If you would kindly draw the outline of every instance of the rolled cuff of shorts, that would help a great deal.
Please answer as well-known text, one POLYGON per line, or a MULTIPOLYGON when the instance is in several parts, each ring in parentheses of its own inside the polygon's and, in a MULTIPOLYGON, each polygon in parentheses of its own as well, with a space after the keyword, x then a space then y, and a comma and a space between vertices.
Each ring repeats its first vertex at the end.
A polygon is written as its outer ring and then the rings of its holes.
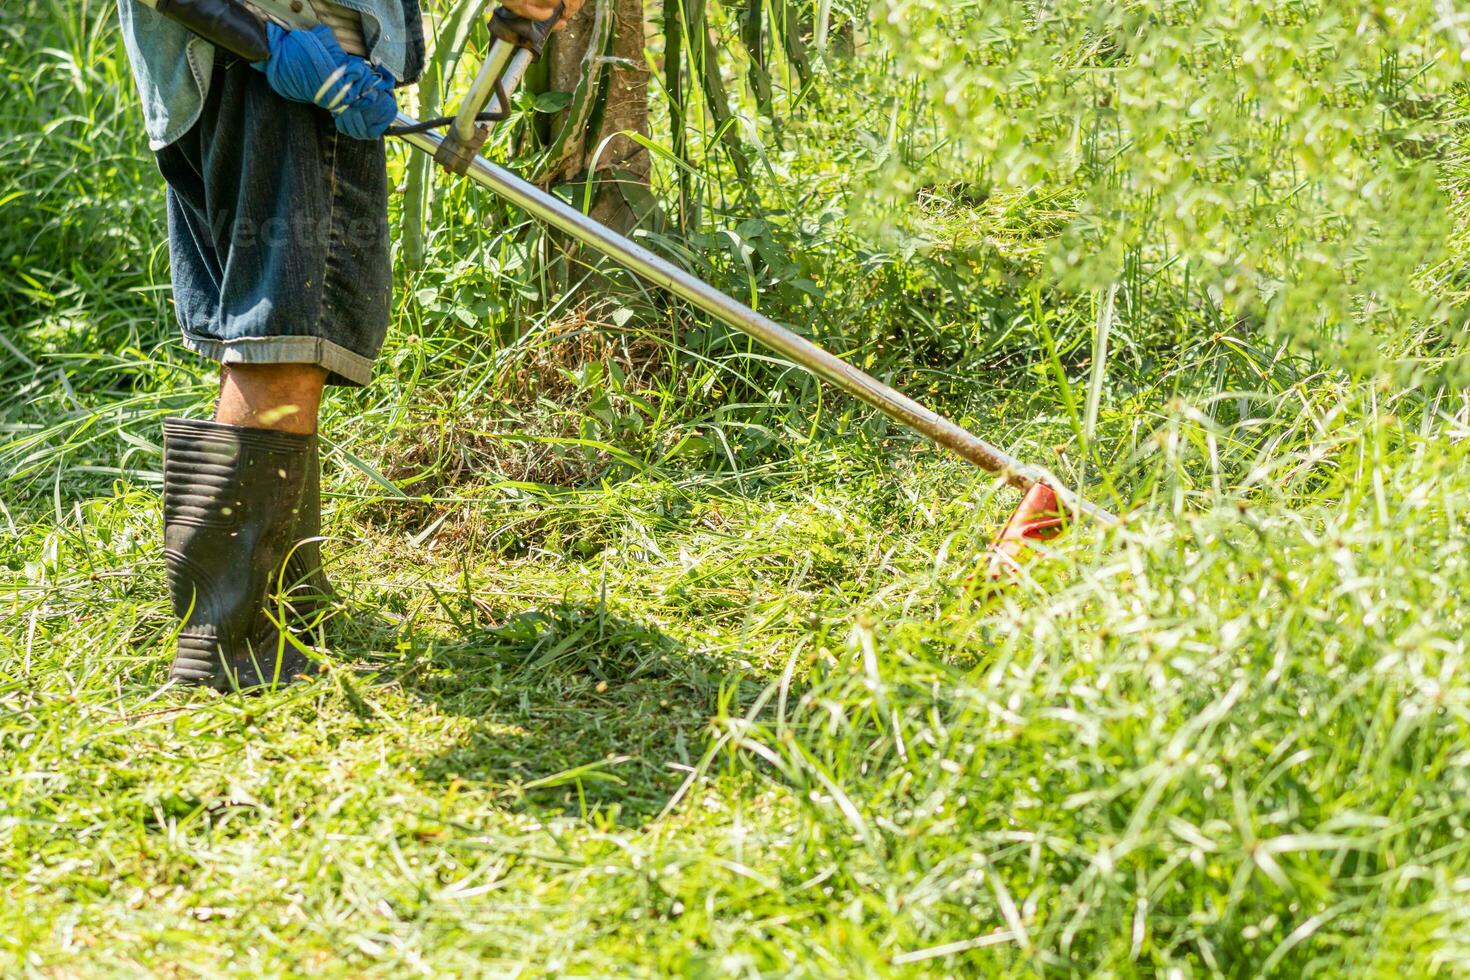
POLYGON ((202 337, 183 331, 183 343, 186 348, 225 365, 238 364, 315 364, 329 372, 326 383, 360 387, 369 383, 372 375, 373 360, 320 337, 301 336, 248 337, 226 340, 202 337))

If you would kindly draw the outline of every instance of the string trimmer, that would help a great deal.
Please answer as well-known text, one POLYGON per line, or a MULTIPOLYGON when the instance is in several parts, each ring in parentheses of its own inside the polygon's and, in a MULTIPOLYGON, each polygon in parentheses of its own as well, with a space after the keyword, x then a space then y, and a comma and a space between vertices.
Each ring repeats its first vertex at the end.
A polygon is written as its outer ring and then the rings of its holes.
MULTIPOLYGON (((507 117, 511 98, 532 62, 538 59, 561 10, 543 22, 532 22, 500 7, 489 21, 494 42, 456 115, 422 122, 402 113, 388 133, 433 157, 447 172, 467 178, 566 235, 776 351, 813 374, 1022 491, 1026 496, 992 547, 1002 560, 1011 560, 1023 542, 1049 537, 1067 515, 1082 515, 1111 526, 1119 519, 1082 498, 1045 469, 1018 460, 962 427, 807 340, 479 154, 495 123, 507 117)), ((269 56, 264 23, 237 0, 140 0, 222 48, 254 63, 269 56)))

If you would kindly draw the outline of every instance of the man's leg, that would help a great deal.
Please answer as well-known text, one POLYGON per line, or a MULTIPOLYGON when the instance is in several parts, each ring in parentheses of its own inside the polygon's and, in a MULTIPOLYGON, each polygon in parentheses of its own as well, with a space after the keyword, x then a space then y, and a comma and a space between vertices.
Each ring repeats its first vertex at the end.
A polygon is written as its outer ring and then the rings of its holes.
POLYGON ((222 366, 221 391, 214 418, 217 423, 251 429, 264 429, 310 436, 302 495, 290 538, 291 546, 284 573, 285 593, 295 614, 302 623, 317 621, 338 595, 323 569, 320 543, 321 525, 320 454, 316 434, 320 402, 328 372, 315 364, 240 364, 222 366))
POLYGON ((293 624, 316 621, 333 594, 320 568, 317 415, 324 383, 365 385, 388 326, 392 283, 387 216, 387 169, 383 144, 342 138, 326 112, 280 99, 258 70, 230 59, 218 60, 205 106, 191 131, 159 152, 160 168, 169 183, 170 246, 176 307, 186 346, 225 364, 214 420, 169 419, 164 424, 164 542, 175 612, 183 621, 172 677, 218 687, 266 685, 311 670, 311 658, 277 628, 289 613, 293 624))
POLYGON ((327 373, 325 369, 313 364, 237 364, 222 367, 221 390, 213 420, 223 424, 307 435, 316 433, 319 408, 327 373))
POLYGON ((316 422, 326 371, 317 365, 256 364, 225 366, 214 421, 170 419, 165 422, 165 545, 174 609, 183 622, 171 679, 221 688, 274 686, 312 670, 312 663, 276 628, 277 619, 264 612, 281 584, 293 609, 331 600, 330 586, 322 575, 316 539, 320 524, 316 422))

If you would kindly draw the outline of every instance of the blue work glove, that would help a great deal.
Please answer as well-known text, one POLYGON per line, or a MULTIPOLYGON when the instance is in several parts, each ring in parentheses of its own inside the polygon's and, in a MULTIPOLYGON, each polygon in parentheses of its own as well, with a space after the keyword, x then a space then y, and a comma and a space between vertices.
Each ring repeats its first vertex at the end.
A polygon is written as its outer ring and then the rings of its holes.
POLYGON ((351 138, 370 141, 381 138, 396 119, 397 107, 393 92, 394 81, 391 75, 344 51, 328 27, 319 24, 308 29, 287 30, 274 23, 267 23, 270 57, 253 65, 265 74, 273 90, 288 100, 317 105, 333 115, 338 130, 351 138))

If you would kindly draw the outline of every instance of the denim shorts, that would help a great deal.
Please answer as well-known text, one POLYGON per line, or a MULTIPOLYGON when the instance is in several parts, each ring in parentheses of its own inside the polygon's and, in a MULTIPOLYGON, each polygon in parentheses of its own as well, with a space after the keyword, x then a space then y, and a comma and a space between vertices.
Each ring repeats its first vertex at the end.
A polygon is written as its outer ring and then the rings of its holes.
POLYGON ((382 141, 357 141, 338 133, 329 114, 317 107, 285 101, 273 92, 262 73, 232 56, 218 58, 201 118, 181 139, 157 152, 158 164, 166 180, 174 299, 186 347, 224 364, 295 363, 320 365, 328 371, 328 383, 366 385, 387 330, 392 287, 385 150, 382 141))

